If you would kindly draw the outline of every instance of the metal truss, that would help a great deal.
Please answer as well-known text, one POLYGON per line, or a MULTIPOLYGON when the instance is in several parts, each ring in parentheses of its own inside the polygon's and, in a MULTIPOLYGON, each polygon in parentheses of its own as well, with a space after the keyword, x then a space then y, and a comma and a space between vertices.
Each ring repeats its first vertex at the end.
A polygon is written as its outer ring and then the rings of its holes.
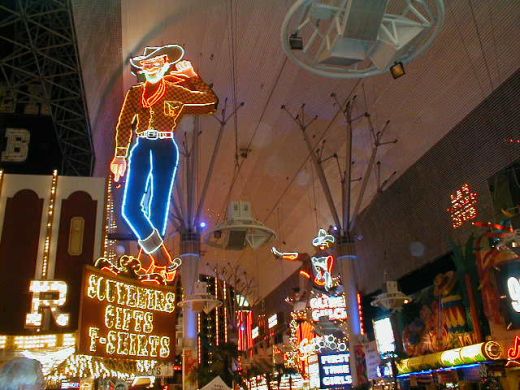
POLYGON ((0 82, 4 84, 3 110, 20 112, 20 107, 35 106, 41 111, 48 111, 52 119, 63 160, 60 174, 89 176, 92 172, 94 161, 94 154, 77 45, 71 4, 70 0, 11 0, 0 3, 0 48, 2 52, 0 59, 0 82))
POLYGON ((290 59, 303 68, 321 76, 335 78, 354 78, 367 77, 385 72, 395 62, 408 63, 430 47, 443 25, 445 11, 444 0, 410 0, 404 1, 374 0, 370 1, 358 0, 296 0, 287 13, 281 27, 282 48, 290 59))

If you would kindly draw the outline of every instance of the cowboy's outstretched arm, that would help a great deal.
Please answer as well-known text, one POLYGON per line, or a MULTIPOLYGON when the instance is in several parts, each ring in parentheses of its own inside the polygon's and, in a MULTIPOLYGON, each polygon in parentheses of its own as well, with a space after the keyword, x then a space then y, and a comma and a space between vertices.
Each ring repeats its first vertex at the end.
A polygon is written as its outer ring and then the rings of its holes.
POLYGON ((278 250, 274 247, 273 248, 272 246, 271 251, 275 256, 275 257, 280 258, 284 260, 294 261, 297 260, 301 260, 301 254, 300 254, 296 252, 282 252, 278 250))
POLYGON ((127 93, 125 99, 116 127, 116 144, 114 157, 110 165, 110 169, 114 176, 114 181, 118 182, 120 177, 124 176, 127 165, 126 160, 128 153, 128 149, 131 142, 133 133, 132 124, 137 115, 138 98, 133 87, 127 93))
POLYGON ((137 114, 138 96, 135 88, 130 88, 127 93, 118 120, 116 127, 116 142, 115 157, 122 157, 126 158, 128 154, 128 149, 132 139, 132 123, 137 114))

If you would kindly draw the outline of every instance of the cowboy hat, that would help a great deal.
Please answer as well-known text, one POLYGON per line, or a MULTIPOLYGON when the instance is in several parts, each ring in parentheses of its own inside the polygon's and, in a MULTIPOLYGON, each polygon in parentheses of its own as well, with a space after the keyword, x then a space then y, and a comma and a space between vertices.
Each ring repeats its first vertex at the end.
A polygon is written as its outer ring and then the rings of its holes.
POLYGON ((316 247, 324 245, 329 246, 327 245, 332 244, 335 242, 335 238, 331 235, 327 233, 324 229, 319 229, 319 232, 317 237, 313 239, 312 244, 316 247))
POLYGON ((169 64, 173 64, 179 61, 183 58, 184 54, 184 50, 181 46, 177 45, 167 45, 160 47, 145 47, 143 55, 138 56, 130 58, 130 63, 133 69, 142 69, 141 61, 156 57, 158 56, 167 55, 169 64))

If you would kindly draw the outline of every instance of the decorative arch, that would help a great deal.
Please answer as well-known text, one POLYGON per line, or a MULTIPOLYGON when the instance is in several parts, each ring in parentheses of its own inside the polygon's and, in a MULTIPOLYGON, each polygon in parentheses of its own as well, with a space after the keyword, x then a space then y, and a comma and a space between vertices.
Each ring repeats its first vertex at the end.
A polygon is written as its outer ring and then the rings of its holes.
POLYGON ((19 333, 23 331, 25 322, 25 314, 29 312, 30 300, 28 291, 30 280, 34 278, 38 252, 43 206, 43 199, 38 197, 37 193, 28 189, 24 189, 17 192, 11 197, 7 198, 3 219, 3 226, 0 241, 0 296, 10 298, 0 300, 0 332, 11 333, 19 333))
POLYGON ((82 273, 84 265, 91 265, 93 261, 95 240, 96 218, 98 203, 87 191, 75 191, 61 201, 61 210, 59 220, 59 226, 54 278, 66 281, 69 286, 67 300, 62 310, 71 314, 69 326, 72 331, 77 328, 79 303, 81 286, 82 273))

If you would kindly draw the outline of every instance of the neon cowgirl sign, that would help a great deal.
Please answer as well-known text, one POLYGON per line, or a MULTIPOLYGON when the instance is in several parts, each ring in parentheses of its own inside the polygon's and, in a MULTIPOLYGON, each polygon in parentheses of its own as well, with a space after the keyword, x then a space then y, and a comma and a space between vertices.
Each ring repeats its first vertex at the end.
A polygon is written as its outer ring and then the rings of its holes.
POLYGON ((317 237, 313 238, 312 245, 316 248, 316 252, 313 257, 306 253, 290 252, 281 252, 273 246, 272 253, 278 258, 291 261, 302 261, 304 264, 300 271, 300 275, 309 279, 313 276, 313 283, 316 288, 328 291, 332 290, 336 286, 336 282, 332 276, 334 264, 334 257, 329 253, 329 249, 335 244, 335 237, 327 233, 324 229, 320 229, 317 237))
POLYGON ((218 100, 209 86, 200 79, 189 61, 183 61, 184 49, 177 45, 167 45, 160 47, 146 47, 143 55, 132 58, 130 62, 134 73, 144 75, 145 81, 133 87, 127 92, 117 125, 115 154, 110 166, 116 182, 127 173, 127 178, 123 196, 122 215, 138 239, 140 250, 137 258, 130 256, 123 256, 120 260, 122 268, 131 268, 142 281, 172 281, 181 262, 177 259, 173 260, 163 241, 166 229, 171 196, 177 169, 179 154, 174 135, 176 129, 184 114, 211 114, 215 111, 218 100))

